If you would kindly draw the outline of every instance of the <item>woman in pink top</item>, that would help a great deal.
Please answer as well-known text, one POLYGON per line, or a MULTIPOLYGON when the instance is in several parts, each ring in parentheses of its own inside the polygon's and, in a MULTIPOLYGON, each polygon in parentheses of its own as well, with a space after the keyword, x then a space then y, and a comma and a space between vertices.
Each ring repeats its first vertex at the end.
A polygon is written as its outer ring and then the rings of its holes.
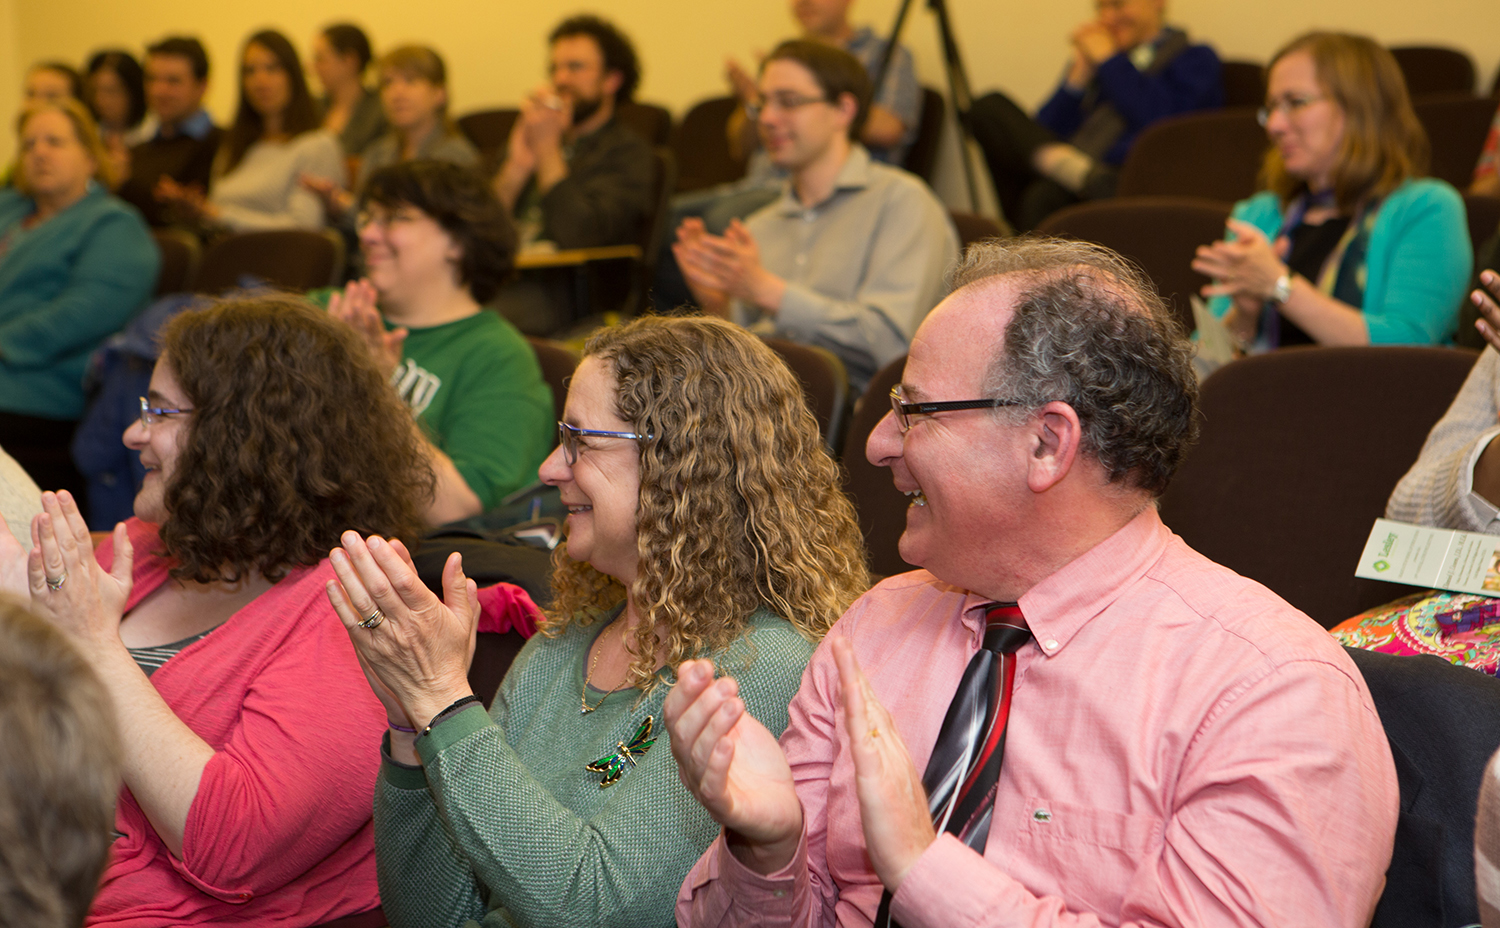
POLYGON ((302 301, 277 298, 228 302, 169 322, 140 418, 123 435, 148 471, 135 500, 136 518, 118 526, 93 559, 88 532, 69 494, 46 494, 31 529, 36 548, 28 560, 10 534, 0 532, 0 587, 31 597, 32 608, 66 630, 104 682, 116 709, 125 754, 111 857, 86 924, 135 927, 225 923, 307 927, 378 907, 370 810, 380 754, 372 748, 387 723, 324 591, 333 574, 324 556, 348 527, 413 537, 433 480, 408 414, 353 331, 302 301))

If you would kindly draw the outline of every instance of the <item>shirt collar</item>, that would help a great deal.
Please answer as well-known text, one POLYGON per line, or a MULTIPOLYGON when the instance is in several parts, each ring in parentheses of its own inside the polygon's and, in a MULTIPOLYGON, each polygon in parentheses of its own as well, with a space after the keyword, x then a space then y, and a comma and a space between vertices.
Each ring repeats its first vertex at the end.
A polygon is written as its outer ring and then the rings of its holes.
POLYGON ((862 144, 856 142, 851 145, 849 154, 835 180, 833 192, 826 200, 811 207, 805 207, 795 195, 794 178, 788 177, 784 182, 781 196, 777 203, 777 211, 783 215, 799 215, 809 210, 818 211, 834 201, 841 191, 865 189, 871 182, 871 158, 868 151, 862 144))
MULTIPOLYGON (((177 124, 175 128, 175 135, 185 135, 199 141, 204 140, 214 127, 212 120, 206 110, 200 108, 197 112, 177 124)), ((155 138, 162 138, 161 126, 159 126, 156 133, 155 138)))
POLYGON ((1154 502, 1115 533, 1037 584, 1020 597, 1020 607, 1036 640, 1050 656, 1063 648, 1086 624, 1104 611, 1137 579, 1159 560, 1173 534, 1161 521, 1154 502))

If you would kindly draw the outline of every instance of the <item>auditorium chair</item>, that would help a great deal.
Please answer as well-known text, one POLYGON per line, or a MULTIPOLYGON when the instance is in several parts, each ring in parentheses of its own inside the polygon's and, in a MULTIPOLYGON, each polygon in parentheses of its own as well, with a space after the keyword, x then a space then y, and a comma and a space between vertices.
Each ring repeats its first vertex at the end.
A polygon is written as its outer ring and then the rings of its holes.
POLYGON ((185 230, 169 229, 153 229, 152 234, 161 254, 161 265, 154 295, 158 297, 170 294, 190 291, 201 257, 201 249, 198 238, 185 230))
POLYGON ((1414 109, 1428 136, 1432 153, 1430 175, 1446 181, 1461 190, 1469 185, 1492 120, 1496 111, 1497 101, 1468 94, 1449 93, 1429 96, 1413 101, 1414 109))
POLYGON ((762 336, 765 343, 780 355, 800 382, 809 406, 819 424, 820 432, 830 453, 837 455, 841 447, 850 402, 849 380, 845 366, 840 358, 827 349, 776 337, 762 336))
POLYGON ((1455 48, 1434 46, 1397 46, 1389 49, 1404 77, 1408 92, 1413 98, 1431 94, 1461 93, 1471 95, 1475 92, 1476 70, 1473 60, 1467 53, 1455 48))
POLYGON ((1252 196, 1258 189, 1257 177, 1268 142, 1254 109, 1246 107, 1193 113, 1156 122, 1139 133, 1121 169, 1116 194, 1120 196, 1164 195, 1189 196, 1232 202, 1252 196))
POLYGON ((916 569, 901 558, 897 545, 906 525, 906 510, 911 501, 894 487, 890 469, 869 464, 865 450, 868 437, 885 414, 891 411, 889 392, 902 378, 907 357, 903 356, 888 364, 875 374, 855 408, 843 446, 844 489, 854 504, 864 539, 870 568, 876 575, 886 576, 916 569))
POLYGON ((274 287, 299 292, 339 284, 344 271, 345 243, 341 234, 331 228, 317 231, 287 229, 281 230, 235 233, 219 240, 204 250, 194 283, 194 292, 213 295, 244 285, 249 278, 256 278, 274 287))
POLYGON ((678 166, 677 192, 686 192, 706 188, 740 179, 746 171, 746 160, 731 155, 727 135, 727 122, 739 103, 732 95, 702 100, 690 108, 675 128, 671 144, 678 166))

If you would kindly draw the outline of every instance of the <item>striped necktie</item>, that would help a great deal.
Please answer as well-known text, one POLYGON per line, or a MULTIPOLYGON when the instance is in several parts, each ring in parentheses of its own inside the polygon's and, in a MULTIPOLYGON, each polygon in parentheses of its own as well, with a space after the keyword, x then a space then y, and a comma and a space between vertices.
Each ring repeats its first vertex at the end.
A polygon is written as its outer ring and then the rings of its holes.
MULTIPOLYGON (((981 647, 968 664, 944 719, 922 780, 936 830, 950 833, 982 856, 987 839, 1002 759, 1016 665, 1015 652, 1032 637, 1017 603, 996 603, 986 609, 986 629, 981 647)), ((889 928, 891 892, 884 891, 874 924, 875 928, 889 928)))

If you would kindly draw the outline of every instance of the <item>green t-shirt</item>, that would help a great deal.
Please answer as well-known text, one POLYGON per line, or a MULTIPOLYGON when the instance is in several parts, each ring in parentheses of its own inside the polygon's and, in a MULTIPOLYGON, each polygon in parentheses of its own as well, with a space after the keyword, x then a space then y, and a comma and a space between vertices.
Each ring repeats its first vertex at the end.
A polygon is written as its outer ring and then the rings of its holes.
MULTIPOLYGON (((486 510, 492 508, 500 498, 535 481, 538 467, 552 448, 555 425, 551 390, 544 381, 535 354, 517 329, 491 310, 484 310, 471 317, 433 327, 411 328, 403 346, 403 360, 392 376, 392 382, 436 446, 451 458, 454 465, 486 510)), ((310 292, 309 299, 326 308, 330 289, 310 292)))

